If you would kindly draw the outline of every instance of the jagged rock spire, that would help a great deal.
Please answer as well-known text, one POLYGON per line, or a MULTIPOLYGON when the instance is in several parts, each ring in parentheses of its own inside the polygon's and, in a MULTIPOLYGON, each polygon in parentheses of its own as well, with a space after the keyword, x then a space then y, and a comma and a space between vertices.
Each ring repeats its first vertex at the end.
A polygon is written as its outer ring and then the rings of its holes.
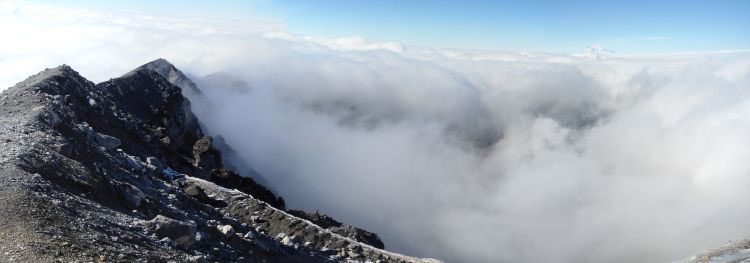
POLYGON ((127 74, 129 74, 146 69, 154 71, 161 75, 171 83, 181 88, 184 96, 190 98, 201 95, 203 94, 197 87, 197 85, 182 72, 166 59, 160 58, 140 66, 127 74))

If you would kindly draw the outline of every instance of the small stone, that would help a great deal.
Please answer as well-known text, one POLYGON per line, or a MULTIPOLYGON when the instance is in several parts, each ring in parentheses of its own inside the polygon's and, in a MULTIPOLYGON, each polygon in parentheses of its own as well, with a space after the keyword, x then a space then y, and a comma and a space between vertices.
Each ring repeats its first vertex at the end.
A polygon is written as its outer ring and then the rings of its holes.
POLYGON ((281 243, 287 246, 291 246, 300 244, 302 240, 299 237, 295 236, 286 236, 282 239, 281 243))
POLYGON ((204 232, 198 232, 197 234, 196 232, 195 239, 197 241, 206 240, 210 239, 210 235, 208 233, 204 232))
POLYGON ((348 251, 350 252, 347 252, 347 255, 351 258, 357 258, 361 256, 360 254, 352 251, 348 251))
POLYGON ((235 232, 232 226, 230 225, 221 225, 217 226, 217 228, 220 232, 227 236, 230 236, 234 234, 235 232))
POLYGON ((351 244, 346 247, 351 251, 358 252, 362 252, 362 247, 358 245, 354 244, 351 244))
POLYGON ((187 261, 193 263, 206 263, 208 262, 204 256, 200 255, 195 255, 197 256, 191 256, 187 258, 187 261))
POLYGON ((292 244, 291 239, 287 236, 285 236, 282 240, 281 242, 282 244, 288 246, 292 244))
POLYGON ((141 207, 145 200, 147 196, 144 192, 137 187, 132 185, 128 183, 121 182, 117 182, 115 185, 120 195, 124 200, 129 207, 136 209, 141 207))
POLYGON ((164 166, 160 160, 155 157, 147 157, 146 159, 147 167, 148 169, 153 170, 159 171, 164 170, 164 166))
POLYGON ((164 243, 169 243, 173 241, 168 237, 165 237, 160 240, 160 241, 164 243))
POLYGON ((54 149, 59 153, 66 156, 70 156, 72 153, 73 149, 73 145, 70 143, 66 141, 65 142, 61 142, 59 143, 54 145, 54 149))
POLYGON ((107 135, 102 133, 97 133, 97 142, 108 151, 116 148, 121 144, 120 140, 112 136, 107 135))
POLYGON ((184 178, 186 175, 179 173, 175 171, 169 167, 166 167, 166 168, 162 170, 162 174, 169 180, 172 181, 177 179, 184 178))

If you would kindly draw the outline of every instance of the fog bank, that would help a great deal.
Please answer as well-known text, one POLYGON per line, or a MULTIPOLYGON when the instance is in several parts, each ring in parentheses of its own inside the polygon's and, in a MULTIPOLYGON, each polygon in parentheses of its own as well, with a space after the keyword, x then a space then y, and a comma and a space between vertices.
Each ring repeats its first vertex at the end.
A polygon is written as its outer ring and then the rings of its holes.
POLYGON ((750 146, 750 51, 732 51, 665 55, 561 54, 451 50, 408 46, 393 42, 372 42, 360 37, 335 39, 289 34, 280 23, 157 17, 134 13, 108 13, 2 1, 0 31, 12 41, 0 41, 0 83, 4 89, 44 68, 66 63, 96 82, 123 73, 158 57, 166 58, 197 81, 207 98, 190 98, 200 119, 211 134, 222 135, 292 208, 317 209, 345 222, 379 233, 389 250, 455 262, 662 262, 680 259, 703 248, 750 235, 750 209, 742 202, 750 197, 750 146))

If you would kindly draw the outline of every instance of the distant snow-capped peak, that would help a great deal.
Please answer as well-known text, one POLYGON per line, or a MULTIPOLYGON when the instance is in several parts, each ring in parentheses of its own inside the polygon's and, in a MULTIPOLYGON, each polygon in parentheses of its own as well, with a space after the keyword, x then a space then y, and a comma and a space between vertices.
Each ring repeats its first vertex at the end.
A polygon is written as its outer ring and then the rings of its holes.
POLYGON ((598 59, 605 59, 615 53, 614 51, 606 49, 603 47, 599 45, 594 45, 590 46, 578 53, 574 54, 574 56, 579 57, 584 57, 598 59))

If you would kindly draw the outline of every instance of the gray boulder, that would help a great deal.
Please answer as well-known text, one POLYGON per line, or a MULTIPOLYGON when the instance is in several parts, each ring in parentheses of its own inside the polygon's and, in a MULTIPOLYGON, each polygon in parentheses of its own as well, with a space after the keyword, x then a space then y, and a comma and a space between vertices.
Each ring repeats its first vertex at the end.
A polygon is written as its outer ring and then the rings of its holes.
POLYGON ((112 150, 120 146, 121 142, 120 140, 112 136, 107 135, 102 133, 97 133, 96 139, 99 144, 107 150, 112 150))
POLYGON ((145 222, 144 225, 152 231, 159 237, 162 238, 167 237, 173 240, 181 247, 187 249, 191 247, 195 242, 196 226, 192 223, 175 220, 158 214, 154 219, 145 222))
POLYGON ((136 209, 140 208, 145 201, 147 196, 144 192, 137 187, 125 182, 119 182, 115 181, 114 183, 117 191, 120 195, 122 199, 128 207, 132 209, 136 209))
POLYGON ((165 169, 164 164, 155 157, 147 157, 146 160, 148 169, 157 171, 161 171, 165 169))
POLYGON ((42 122, 50 126, 51 127, 55 127, 59 125, 62 121, 57 113, 48 109, 48 107, 42 106, 32 109, 32 112, 35 112, 39 117, 42 122))

